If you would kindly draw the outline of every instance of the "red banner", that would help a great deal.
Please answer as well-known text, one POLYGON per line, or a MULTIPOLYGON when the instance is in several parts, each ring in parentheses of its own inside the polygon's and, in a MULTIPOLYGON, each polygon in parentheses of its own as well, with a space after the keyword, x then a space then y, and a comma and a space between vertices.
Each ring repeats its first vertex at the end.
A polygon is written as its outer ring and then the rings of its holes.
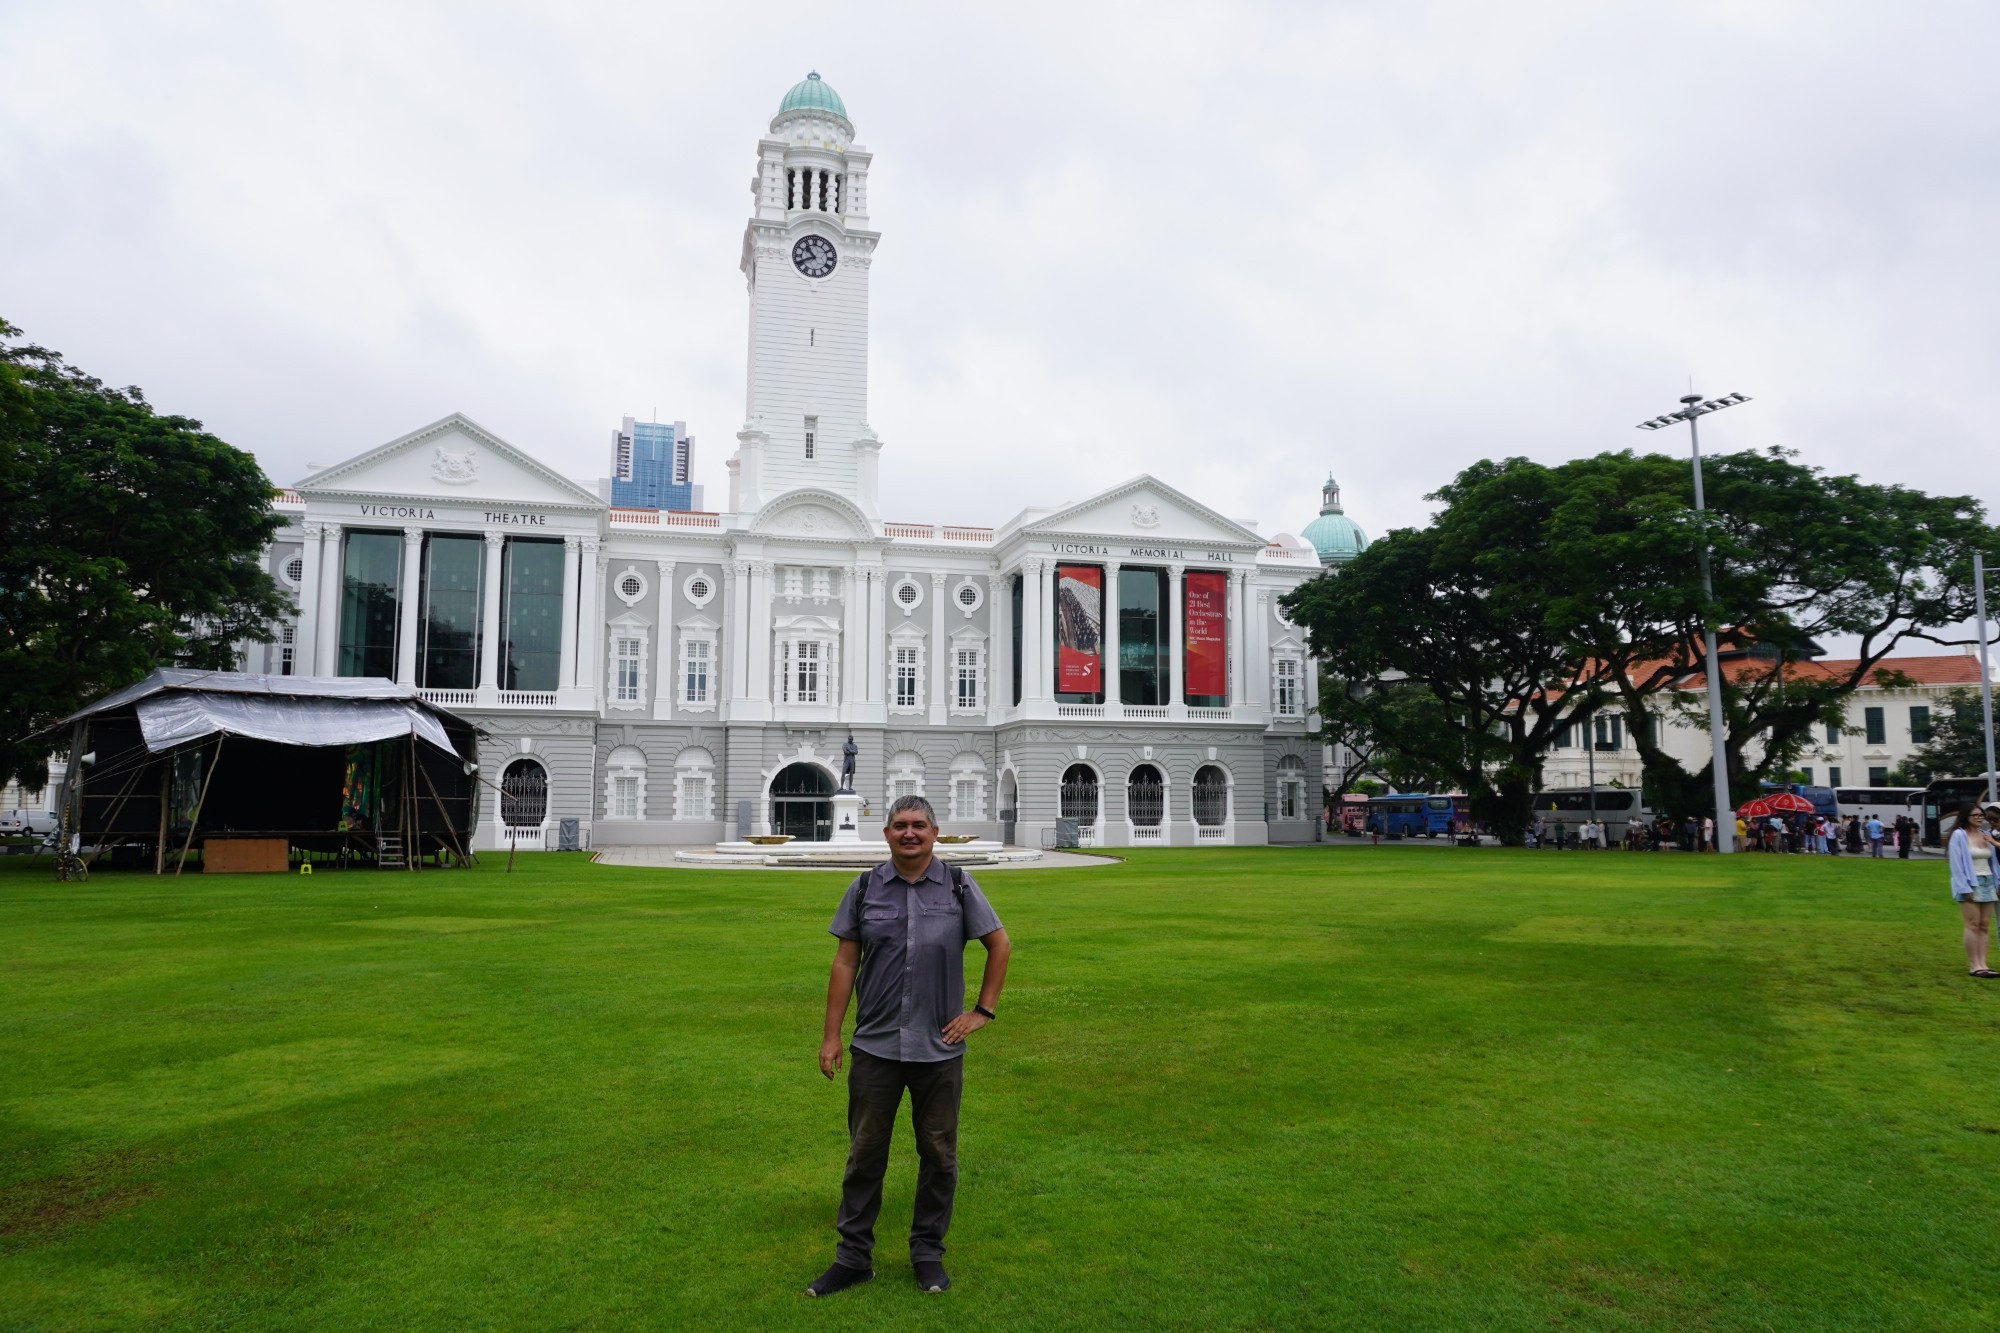
POLYGON ((1220 572, 1188 572, 1184 577, 1184 601, 1185 695, 1190 700, 1199 697, 1221 698, 1227 695, 1227 623, 1226 614, 1228 574, 1220 572))
POLYGON ((1098 693, 1103 689, 1101 663, 1103 601, 1101 568, 1094 566, 1059 564, 1056 569, 1057 692, 1062 693, 1098 693))

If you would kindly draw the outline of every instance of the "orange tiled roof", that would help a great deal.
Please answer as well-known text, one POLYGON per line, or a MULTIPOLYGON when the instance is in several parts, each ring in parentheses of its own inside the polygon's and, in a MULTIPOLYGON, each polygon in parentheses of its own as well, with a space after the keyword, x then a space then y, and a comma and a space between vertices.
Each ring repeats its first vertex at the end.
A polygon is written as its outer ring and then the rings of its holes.
MULTIPOLYGON (((1943 654, 1938 655, 1886 657, 1877 663, 1863 686, 1873 685, 1876 672, 1899 673, 1918 685, 1977 685, 1980 679, 1978 657, 1966 654, 1943 654)), ((1787 679, 1820 679, 1844 677, 1853 672, 1860 659, 1819 659, 1793 663, 1787 670, 1787 679)), ((1744 659, 1722 664, 1726 678, 1733 680, 1746 676, 1759 677, 1768 673, 1773 665, 1769 660, 1744 659)), ((1679 683, 1679 688, 1690 690, 1706 689, 1706 672, 1694 671, 1679 683)))

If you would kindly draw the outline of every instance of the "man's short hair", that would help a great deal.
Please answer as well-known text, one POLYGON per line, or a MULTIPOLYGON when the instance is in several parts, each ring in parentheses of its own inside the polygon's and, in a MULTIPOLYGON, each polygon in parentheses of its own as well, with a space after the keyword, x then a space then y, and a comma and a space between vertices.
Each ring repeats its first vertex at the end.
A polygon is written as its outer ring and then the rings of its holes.
POLYGON ((885 817, 885 826, 892 824, 899 813, 913 810, 921 812, 933 827, 938 827, 938 822, 934 809, 925 797, 918 795, 906 795, 896 799, 891 805, 885 817))

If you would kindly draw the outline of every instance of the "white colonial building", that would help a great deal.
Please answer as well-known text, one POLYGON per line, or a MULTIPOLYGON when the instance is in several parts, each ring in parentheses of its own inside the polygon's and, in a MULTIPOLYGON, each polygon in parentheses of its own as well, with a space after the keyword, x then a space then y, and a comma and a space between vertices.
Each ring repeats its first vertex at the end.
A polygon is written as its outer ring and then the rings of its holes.
POLYGON ((868 167, 839 98, 815 74, 789 92, 761 142, 740 259, 749 297, 747 413, 730 462, 726 513, 619 509, 458 413, 307 477, 279 502, 288 523, 270 559, 299 606, 280 643, 246 650, 246 670, 396 678, 487 729, 481 846, 578 819, 593 843, 704 843, 767 830, 825 839, 844 740, 859 746, 855 789, 875 805, 906 791, 930 797, 948 830, 1035 844, 1065 816, 1103 845, 1298 842, 1315 838, 1322 768, 1304 634, 1279 616, 1276 598, 1320 570, 1311 547, 1266 538, 1148 475, 1066 506, 1028 509, 997 529, 888 519, 878 489, 881 442, 867 418, 869 274, 880 235, 869 223, 868 167))

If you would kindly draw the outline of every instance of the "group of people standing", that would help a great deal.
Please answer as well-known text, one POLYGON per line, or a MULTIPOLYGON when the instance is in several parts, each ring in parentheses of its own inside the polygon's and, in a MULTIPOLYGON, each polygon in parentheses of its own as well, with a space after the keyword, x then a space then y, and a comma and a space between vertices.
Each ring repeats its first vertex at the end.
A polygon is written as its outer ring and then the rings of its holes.
POLYGON ((1879 859, 1892 850, 1900 859, 1908 859, 1919 838, 1920 824, 1911 817, 1900 815, 1890 824, 1873 815, 1865 820, 1858 814, 1850 815, 1844 822, 1833 816, 1799 814, 1788 817, 1776 815, 1747 820, 1739 815, 1736 821, 1738 846, 1743 850, 1782 853, 1869 855, 1879 859))
POLYGON ((1530 845, 1561 850, 1604 850, 1616 845, 1630 851, 1656 851, 1675 846, 1684 851, 1711 851, 1714 846, 1714 822, 1712 818, 1697 819, 1691 816, 1678 823, 1664 815, 1650 822, 1635 816, 1627 819, 1615 840, 1612 825, 1590 817, 1572 831, 1559 820, 1534 820, 1530 829, 1530 845))

